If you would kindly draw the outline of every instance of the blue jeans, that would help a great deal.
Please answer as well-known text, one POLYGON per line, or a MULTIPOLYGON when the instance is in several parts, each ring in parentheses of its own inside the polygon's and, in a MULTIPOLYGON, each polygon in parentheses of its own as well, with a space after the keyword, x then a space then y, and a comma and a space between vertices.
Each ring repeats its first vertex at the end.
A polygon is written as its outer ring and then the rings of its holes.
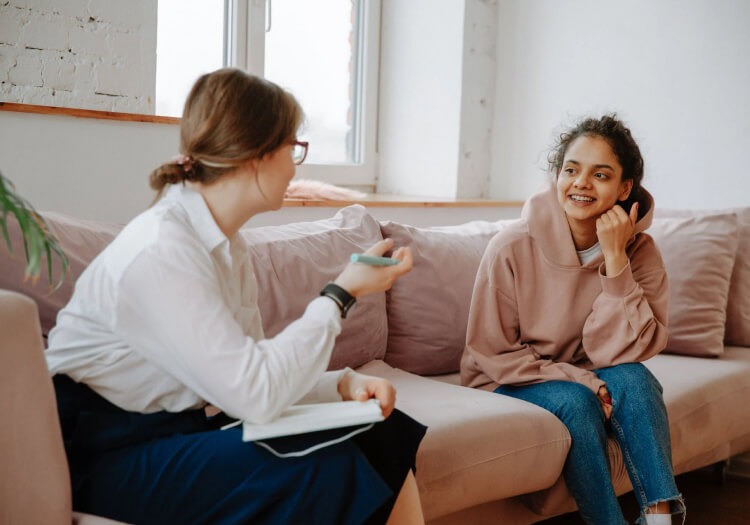
POLYGON ((662 387, 646 367, 639 363, 630 363, 595 370, 596 375, 605 382, 613 401, 613 413, 608 423, 597 396, 587 387, 578 383, 562 381, 552 381, 520 386, 499 386, 495 392, 535 404, 551 412, 563 422, 570 432, 572 443, 563 471, 565 482, 577 504, 581 515, 586 523, 600 525, 626 523, 613 488, 607 450, 607 436, 609 430, 619 444, 629 476, 641 509, 640 523, 645 521, 645 509, 658 502, 670 501, 671 513, 685 513, 683 499, 676 486, 672 469, 670 437, 666 410, 662 396, 662 387))

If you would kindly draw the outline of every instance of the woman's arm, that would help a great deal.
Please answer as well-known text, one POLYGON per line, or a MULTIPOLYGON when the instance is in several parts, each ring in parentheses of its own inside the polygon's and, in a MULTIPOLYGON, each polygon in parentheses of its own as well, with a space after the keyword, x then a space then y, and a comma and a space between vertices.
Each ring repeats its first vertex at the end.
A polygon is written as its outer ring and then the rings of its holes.
POLYGON ((479 371, 494 382, 502 385, 525 384, 553 380, 573 381, 584 384, 596 393, 604 383, 591 372, 570 364, 541 357, 532 345, 521 340, 514 281, 512 269, 504 263, 502 255, 494 250, 487 249, 479 268, 472 298, 467 329, 467 343, 462 363, 462 381, 470 386, 482 386, 479 371))
MULTIPOLYGON (((257 341, 248 336, 227 305, 221 291, 223 286, 208 254, 186 242, 158 244, 144 251, 123 274, 114 329, 132 348, 198 396, 235 417, 254 422, 271 421, 284 409, 315 389, 312 395, 330 399, 339 382, 324 374, 329 362, 335 339, 342 329, 339 307, 327 297, 319 297, 312 300, 302 315, 274 337, 257 341)), ((382 269, 356 268, 348 270, 349 282, 362 294, 385 290, 397 277, 412 268, 409 249, 397 250, 394 256, 402 259, 402 264, 382 269)), ((371 248, 379 254, 392 246, 391 242, 382 241, 371 248)))
POLYGON ((210 257, 184 247, 185 252, 176 257, 165 258, 149 251, 143 252, 123 275, 116 315, 115 330, 133 349, 204 400, 235 417, 258 423, 271 421, 284 409, 313 388, 327 367, 335 339, 342 329, 338 306, 324 296, 314 299, 308 306, 302 316, 273 338, 256 341, 247 335, 226 304, 210 257))
POLYGON ((615 275, 607 276, 604 268, 600 266, 600 277, 602 284, 602 292, 595 301, 592 310, 585 323, 583 333, 583 347, 591 361, 598 367, 615 365, 622 363, 643 361, 662 351, 666 345, 668 334, 667 326, 668 306, 668 284, 666 272, 661 256, 652 238, 640 233, 628 250, 629 263, 615 275))

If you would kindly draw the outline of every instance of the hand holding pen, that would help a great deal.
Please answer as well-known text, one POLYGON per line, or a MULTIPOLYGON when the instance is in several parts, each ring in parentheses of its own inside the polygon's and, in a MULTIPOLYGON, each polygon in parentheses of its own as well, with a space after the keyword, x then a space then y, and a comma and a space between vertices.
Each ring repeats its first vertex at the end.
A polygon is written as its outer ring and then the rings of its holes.
POLYGON ((360 263, 367 264, 373 266, 390 266, 402 263, 400 260, 388 257, 384 257, 374 256, 362 254, 352 254, 350 260, 354 263, 360 263))
POLYGON ((401 247, 395 250, 390 258, 382 256, 393 248, 393 241, 389 239, 384 239, 371 247, 362 254, 353 254, 352 260, 333 282, 346 290, 355 297, 388 290, 396 279, 410 271, 413 264, 411 250, 407 247, 401 247))

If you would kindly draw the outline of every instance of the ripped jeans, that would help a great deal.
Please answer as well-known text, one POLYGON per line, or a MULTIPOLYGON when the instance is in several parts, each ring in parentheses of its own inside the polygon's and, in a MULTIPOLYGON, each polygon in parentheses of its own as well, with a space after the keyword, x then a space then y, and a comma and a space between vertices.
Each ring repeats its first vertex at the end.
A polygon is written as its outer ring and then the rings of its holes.
POLYGON ((645 523, 646 509, 658 502, 669 501, 671 514, 685 514, 684 501, 676 486, 672 469, 670 437, 666 409, 663 401, 661 385, 645 366, 639 363, 631 363, 593 370, 605 383, 613 401, 612 419, 607 422, 597 396, 586 386, 574 382, 555 381, 519 386, 499 386, 495 392, 535 404, 551 412, 563 422, 571 434, 572 443, 563 471, 565 481, 578 506, 580 514, 587 524, 604 525, 626 523, 612 485, 607 448, 607 431, 611 431, 620 446, 625 465, 641 509, 641 515, 637 523, 645 523))

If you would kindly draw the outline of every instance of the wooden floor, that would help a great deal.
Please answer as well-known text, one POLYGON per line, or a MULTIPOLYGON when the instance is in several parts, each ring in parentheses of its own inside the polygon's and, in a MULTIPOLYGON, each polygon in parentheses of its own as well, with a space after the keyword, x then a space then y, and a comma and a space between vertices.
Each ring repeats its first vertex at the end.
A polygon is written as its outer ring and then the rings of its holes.
MULTIPOLYGON (((685 498, 687 509, 686 525, 750 525, 750 479, 727 476, 722 485, 711 470, 700 470, 677 476, 677 486, 685 498)), ((620 503, 626 518, 630 523, 634 523, 640 513, 632 492, 620 497, 620 503)), ((572 513, 541 522, 544 525, 583 525, 584 523, 576 513, 572 513)), ((674 518, 673 523, 678 524, 678 520, 674 518)))

